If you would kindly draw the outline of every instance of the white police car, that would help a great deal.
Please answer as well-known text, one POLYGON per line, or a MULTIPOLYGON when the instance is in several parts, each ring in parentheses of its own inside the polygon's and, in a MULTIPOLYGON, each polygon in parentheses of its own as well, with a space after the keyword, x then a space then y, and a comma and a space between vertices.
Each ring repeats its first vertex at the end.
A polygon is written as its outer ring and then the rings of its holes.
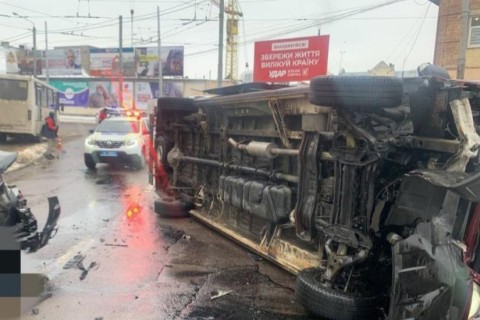
POLYGON ((86 138, 84 146, 84 157, 85 165, 90 169, 95 169, 97 163, 122 164, 141 170, 145 165, 145 159, 150 141, 148 125, 146 118, 141 118, 137 116, 120 116, 108 118, 101 122, 93 132, 86 138))

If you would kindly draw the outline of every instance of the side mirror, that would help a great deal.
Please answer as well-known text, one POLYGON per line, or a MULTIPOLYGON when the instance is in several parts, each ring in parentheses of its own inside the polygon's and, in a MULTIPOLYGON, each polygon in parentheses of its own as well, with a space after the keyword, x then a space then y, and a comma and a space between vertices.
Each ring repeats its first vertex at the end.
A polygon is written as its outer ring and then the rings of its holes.
POLYGON ((91 134, 93 134, 95 130, 94 129, 90 129, 89 132, 91 134))

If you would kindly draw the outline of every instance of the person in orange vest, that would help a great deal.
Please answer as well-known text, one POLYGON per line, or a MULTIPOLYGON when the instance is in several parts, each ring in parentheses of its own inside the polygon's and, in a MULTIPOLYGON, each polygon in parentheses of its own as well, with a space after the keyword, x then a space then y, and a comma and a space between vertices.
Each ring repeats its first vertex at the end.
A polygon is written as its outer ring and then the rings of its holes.
POLYGON ((48 145, 47 150, 45 154, 45 157, 49 159, 54 159, 55 157, 53 154, 55 141, 58 131, 58 125, 55 119, 55 114, 54 112, 50 112, 48 117, 45 118, 45 125, 44 136, 47 140, 48 145))

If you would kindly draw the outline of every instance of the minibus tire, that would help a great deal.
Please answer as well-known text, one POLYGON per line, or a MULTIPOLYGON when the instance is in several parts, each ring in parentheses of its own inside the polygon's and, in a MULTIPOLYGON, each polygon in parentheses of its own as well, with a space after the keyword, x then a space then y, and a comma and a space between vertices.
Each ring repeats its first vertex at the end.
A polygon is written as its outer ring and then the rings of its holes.
POLYGON ((384 108, 398 107, 402 102, 403 88, 402 80, 394 77, 376 76, 329 76, 325 77, 317 77, 311 80, 309 92, 309 100, 312 104, 329 107, 338 108, 349 108, 373 110, 381 110, 384 108))
POLYGON ((370 294, 354 295, 351 293, 330 288, 322 284, 320 280, 323 270, 312 268, 302 270, 297 277, 295 289, 295 294, 299 302, 311 313, 321 318, 338 320, 349 319, 378 319, 379 307, 383 306, 384 296, 380 294, 370 294))
POLYGON ((164 199, 159 199, 155 200, 154 205, 154 212, 158 214, 161 218, 185 218, 189 216, 188 211, 194 207, 191 203, 167 198, 162 198, 164 199))

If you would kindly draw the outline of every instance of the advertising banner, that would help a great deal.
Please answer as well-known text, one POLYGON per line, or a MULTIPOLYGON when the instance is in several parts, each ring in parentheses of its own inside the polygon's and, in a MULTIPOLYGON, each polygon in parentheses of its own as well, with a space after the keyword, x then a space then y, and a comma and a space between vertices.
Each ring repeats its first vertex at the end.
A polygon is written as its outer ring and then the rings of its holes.
POLYGON ((329 40, 329 35, 318 36, 255 42, 254 67, 253 81, 266 82, 279 82, 300 81, 309 80, 315 76, 326 75, 327 71, 329 40))
POLYGON ((37 74, 41 74, 41 61, 40 59, 36 61, 33 54, 32 50, 19 50, 17 53, 17 59, 19 71, 19 74, 26 75, 33 75, 34 73, 34 63, 36 62, 37 67, 36 70, 37 74))
MULTIPOLYGON (((0 73, 3 73, 29 75, 33 74, 34 68, 34 59, 32 51, 29 49, 19 48, 21 49, 7 48, 0 48, 0 73)), ((37 62, 37 73, 41 73, 41 64, 37 62)))
MULTIPOLYGON (((135 48, 136 70, 137 77, 153 77, 158 76, 159 72, 158 65, 158 47, 146 47, 142 48, 135 48)), ((161 52, 162 72, 163 76, 183 76, 184 56, 184 46, 172 46, 170 47, 161 47, 161 52)))
POLYGON ((48 69, 49 75, 82 75, 82 68, 80 60, 81 56, 81 49, 76 49, 70 48, 68 49, 62 49, 48 50, 48 52, 43 51, 42 62, 42 74, 46 76, 46 71, 45 69, 47 61, 46 60, 46 54, 48 54, 48 69))
POLYGON ((18 74, 19 72, 17 57, 17 53, 15 49, 5 49, 4 54, 5 54, 6 68, 6 73, 14 74, 18 74))
POLYGON ((146 110, 147 108, 148 101, 154 98, 152 93, 152 89, 148 82, 136 82, 135 85, 135 105, 137 109, 139 109, 146 110))
POLYGON ((87 107, 89 100, 89 87, 88 82, 84 81, 69 81, 53 80, 48 83, 60 91, 59 102, 65 106, 87 107))
POLYGON ((88 107, 92 108, 115 107, 119 106, 119 98, 118 83, 115 88, 115 84, 110 81, 89 81, 89 88, 88 107))
MULTIPOLYGON (((116 76, 120 75, 120 52, 118 48, 105 48, 103 49, 98 48, 94 49, 90 49, 90 76, 105 77, 116 76)), ((124 69, 123 76, 135 76, 135 60, 133 48, 122 48, 123 69, 124 69)))

